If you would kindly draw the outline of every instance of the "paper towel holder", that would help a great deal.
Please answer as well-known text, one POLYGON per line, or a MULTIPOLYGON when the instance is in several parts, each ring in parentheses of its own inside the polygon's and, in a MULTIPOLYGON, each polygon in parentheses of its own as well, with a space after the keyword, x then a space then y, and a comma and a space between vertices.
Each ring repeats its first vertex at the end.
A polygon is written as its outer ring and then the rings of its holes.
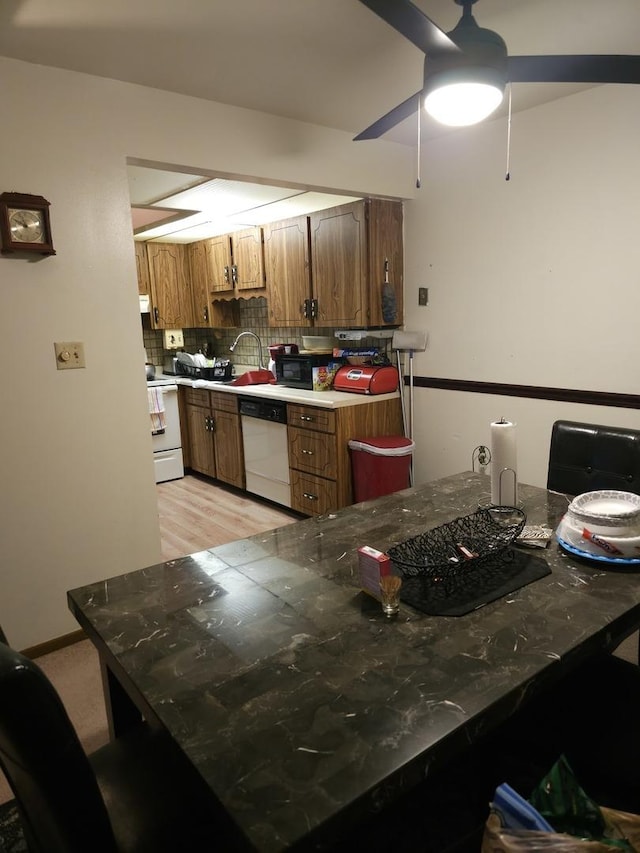
MULTIPOLYGON (((499 506, 505 506, 503 499, 503 478, 505 474, 513 476, 513 483, 514 499, 517 491, 517 474, 514 468, 506 467, 500 471, 498 479, 498 490, 499 506)), ((517 497, 513 504, 509 504, 514 507, 517 500, 517 497)))

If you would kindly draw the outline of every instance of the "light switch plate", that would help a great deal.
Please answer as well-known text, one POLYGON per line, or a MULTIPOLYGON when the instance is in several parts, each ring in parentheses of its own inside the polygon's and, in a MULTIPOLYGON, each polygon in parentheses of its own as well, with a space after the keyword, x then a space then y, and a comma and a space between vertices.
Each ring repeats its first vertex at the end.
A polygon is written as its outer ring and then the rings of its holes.
POLYGON ((55 342, 54 345, 56 360, 56 365, 58 370, 86 368, 83 342, 55 342))

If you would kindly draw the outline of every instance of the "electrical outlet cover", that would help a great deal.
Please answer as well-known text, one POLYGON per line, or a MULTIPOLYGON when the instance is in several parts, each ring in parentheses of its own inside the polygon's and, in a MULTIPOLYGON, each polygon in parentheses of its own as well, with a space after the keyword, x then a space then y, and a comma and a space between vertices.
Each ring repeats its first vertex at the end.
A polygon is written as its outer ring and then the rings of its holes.
POLYGON ((184 347, 184 337, 182 329, 173 329, 175 330, 166 329, 163 334, 164 340, 164 348, 167 350, 174 350, 184 347))

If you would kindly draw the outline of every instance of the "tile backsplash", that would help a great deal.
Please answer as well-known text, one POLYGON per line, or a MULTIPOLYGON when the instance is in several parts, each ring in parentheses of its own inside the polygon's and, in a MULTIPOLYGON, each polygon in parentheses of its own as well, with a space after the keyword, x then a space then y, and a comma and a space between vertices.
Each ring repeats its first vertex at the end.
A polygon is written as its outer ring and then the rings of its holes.
MULTIPOLYGON (((263 361, 266 366, 269 360, 268 345, 275 343, 296 343, 301 347, 303 335, 333 335, 334 328, 286 328, 270 327, 268 321, 268 311, 266 298, 259 297, 239 301, 240 317, 240 324, 237 328, 223 329, 184 329, 184 351, 197 354, 207 343, 217 359, 229 357, 238 364, 259 365, 256 341, 249 337, 243 338, 231 354, 229 348, 241 330, 253 331, 259 336, 263 345, 263 361)), ((148 360, 154 364, 161 367, 169 353, 164 350, 163 331, 150 329, 149 315, 142 315, 143 338, 148 360)), ((378 346, 382 349, 386 345, 391 358, 390 346, 392 330, 389 330, 389 339, 384 340, 365 338, 359 341, 345 342, 345 346, 364 347, 378 346)))

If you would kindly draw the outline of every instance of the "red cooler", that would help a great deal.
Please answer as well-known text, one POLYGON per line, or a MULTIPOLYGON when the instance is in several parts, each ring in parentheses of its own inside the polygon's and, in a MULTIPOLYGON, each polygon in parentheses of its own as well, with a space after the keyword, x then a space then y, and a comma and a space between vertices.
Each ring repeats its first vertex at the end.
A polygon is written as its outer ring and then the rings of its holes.
POLYGON ((394 435, 369 438, 353 439, 349 441, 351 456, 355 502, 360 502, 392 493, 410 487, 410 471, 414 442, 409 438, 394 435))

